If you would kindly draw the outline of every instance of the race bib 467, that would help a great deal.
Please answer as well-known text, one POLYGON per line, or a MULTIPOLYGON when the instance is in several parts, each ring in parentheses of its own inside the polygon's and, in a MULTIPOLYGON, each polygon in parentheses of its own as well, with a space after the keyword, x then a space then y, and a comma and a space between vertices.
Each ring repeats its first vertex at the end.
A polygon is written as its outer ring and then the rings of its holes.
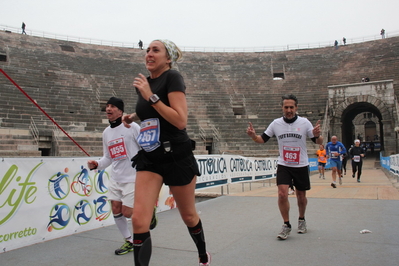
POLYGON ((148 119, 141 122, 141 127, 139 137, 138 135, 137 140, 139 144, 145 151, 150 152, 156 149, 160 146, 159 135, 160 137, 160 128, 159 119, 157 118, 151 118, 153 119, 148 119))

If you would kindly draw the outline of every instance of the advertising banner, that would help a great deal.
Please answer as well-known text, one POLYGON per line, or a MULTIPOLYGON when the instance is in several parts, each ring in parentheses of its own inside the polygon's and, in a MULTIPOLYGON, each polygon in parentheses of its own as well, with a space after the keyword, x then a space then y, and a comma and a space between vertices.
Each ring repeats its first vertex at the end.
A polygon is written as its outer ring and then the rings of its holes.
POLYGON ((87 171, 87 158, 3 158, 0 164, 0 247, 3 252, 24 246, 96 228, 114 224, 110 204, 107 200, 107 191, 109 176, 107 171, 87 171))
POLYGON ((196 188, 199 189, 223 185, 240 182, 247 182, 275 178, 275 175, 277 167, 277 158, 255 158, 232 155, 197 155, 196 157, 201 175, 197 179, 197 184, 196 188))
MULTIPOLYGON (((0 253, 37 243, 114 224, 111 207, 107 197, 110 168, 100 171, 89 171, 86 163, 90 159, 100 159, 87 157, 81 158, 59 158, 42 157, 38 158, 0 158, 0 253)), ((197 190, 232 183, 253 181, 274 178, 277 165, 277 158, 249 158, 231 155, 200 155, 196 157, 201 174, 197 179, 197 190)), ((176 207, 175 202, 167 186, 163 186, 160 192, 157 211, 165 211, 176 207)))
POLYGON ((391 171, 393 174, 398 175, 399 175, 399 156, 397 153, 396 155, 392 155, 389 157, 383 157, 381 158, 382 166, 391 171))

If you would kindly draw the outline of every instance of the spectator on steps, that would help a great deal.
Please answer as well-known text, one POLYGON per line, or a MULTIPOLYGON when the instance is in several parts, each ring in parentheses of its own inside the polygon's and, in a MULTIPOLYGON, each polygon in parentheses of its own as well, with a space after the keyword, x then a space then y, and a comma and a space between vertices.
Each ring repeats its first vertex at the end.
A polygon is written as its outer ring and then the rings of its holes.
POLYGON ((347 38, 343 37, 343 44, 346 45, 346 39, 347 38))
POLYGON ((380 34, 383 40, 385 37, 385 29, 381 29, 381 30, 380 34))
POLYGON ((26 29, 26 25, 23 21, 22 24, 22 28, 21 26, 22 30, 22 34, 25 34, 26 36, 25 27, 26 29))

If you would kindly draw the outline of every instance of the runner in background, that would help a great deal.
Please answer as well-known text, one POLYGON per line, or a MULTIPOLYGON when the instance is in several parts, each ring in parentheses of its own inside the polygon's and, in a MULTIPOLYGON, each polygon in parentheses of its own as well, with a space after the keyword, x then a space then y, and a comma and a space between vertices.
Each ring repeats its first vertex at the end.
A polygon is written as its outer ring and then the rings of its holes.
POLYGON ((257 135, 251 121, 246 131, 247 135, 251 137, 254 142, 259 143, 266 143, 271 137, 276 136, 279 147, 279 152, 276 183, 278 187, 278 205, 284 223, 280 232, 277 237, 282 240, 286 240, 291 231, 291 227, 289 215, 290 204, 288 198, 288 192, 291 185, 295 185, 295 192, 297 199, 299 213, 298 222, 298 233, 302 234, 307 232, 305 217, 305 213, 307 205, 306 191, 310 189, 309 164, 308 159, 306 139, 310 138, 314 143, 323 144, 323 138, 320 134, 320 121, 318 121, 314 127, 307 118, 304 118, 297 115, 298 101, 295 95, 290 94, 282 96, 282 108, 283 116, 274 120, 261 135, 257 135))
POLYGON ((319 145, 319 150, 316 151, 316 154, 318 158, 318 164, 319 178, 321 178, 325 179, 325 166, 327 162, 326 150, 324 149, 324 145, 322 144, 319 145))
POLYGON ((342 165, 341 156, 342 154, 346 154, 346 149, 344 145, 340 142, 338 141, 337 136, 332 136, 330 142, 328 142, 325 148, 326 149, 327 157, 330 160, 330 164, 332 169, 332 181, 331 186, 336 189, 336 182, 337 176, 339 177, 339 181, 341 185, 342 184, 342 180, 341 176, 342 170, 342 165))
MULTIPOLYGON (((95 169, 100 170, 106 169, 110 165, 112 165, 109 188, 108 198, 111 202, 113 216, 116 224, 125 241, 120 248, 115 250, 115 255, 123 255, 133 251, 133 240, 132 235, 129 229, 127 218, 131 218, 133 211, 133 206, 135 191, 136 170, 131 167, 131 158, 136 155, 140 148, 136 140, 140 131, 140 127, 134 122, 130 124, 130 128, 125 127, 122 123, 122 117, 124 109, 124 104, 123 100, 115 97, 111 97, 106 104, 106 114, 110 125, 104 130, 102 135, 103 139, 103 157, 98 160, 88 160, 88 167, 91 171, 95 169)), ((156 209, 154 208, 151 228, 155 228, 157 222, 155 214, 156 209)))

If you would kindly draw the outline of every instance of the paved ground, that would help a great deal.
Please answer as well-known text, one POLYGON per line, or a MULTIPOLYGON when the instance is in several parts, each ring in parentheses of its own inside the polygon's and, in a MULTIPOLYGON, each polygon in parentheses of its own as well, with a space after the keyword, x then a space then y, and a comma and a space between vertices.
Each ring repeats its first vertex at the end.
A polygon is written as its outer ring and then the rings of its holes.
MULTIPOLYGON (((349 265, 353 266, 398 265, 399 257, 399 232, 398 228, 399 210, 399 191, 395 188, 397 179, 388 178, 381 169, 374 168, 374 161, 368 160, 365 165, 361 184, 351 177, 349 166, 342 185, 334 189, 330 186, 331 170, 326 173, 326 180, 319 179, 317 174, 312 175, 312 188, 309 192, 309 201, 306 217, 308 225, 308 233, 301 235, 296 233, 297 208, 295 196, 290 196, 293 231, 286 241, 277 240, 276 236, 281 227, 282 221, 277 207, 276 188, 273 183, 252 184, 249 191, 249 184, 229 186, 229 195, 197 203, 197 208, 200 213, 204 226, 208 249, 212 254, 212 266, 243 265, 253 266, 268 265, 289 266, 298 265, 321 265, 326 266, 349 265), (363 234, 358 233, 363 229, 370 229, 373 233, 363 234)), ((114 265, 133 265, 133 255, 116 256, 112 253, 121 243, 120 235, 115 225, 26 247, 0 254, 0 266, 17 266, 114 265)), ((198 265, 196 261, 197 256, 194 245, 176 210, 159 213, 159 226, 152 231, 153 247, 151 265, 179 266, 198 265)), ((206 192, 216 192, 211 189, 206 192)))
MULTIPOLYGON (((332 181, 332 172, 329 170, 325 172, 325 179, 321 179, 317 173, 313 173, 311 176, 312 189, 306 194, 310 198, 361 199, 376 199, 399 200, 399 196, 398 189, 395 188, 392 183, 393 181, 383 174, 382 170, 374 166, 374 160, 366 159, 364 165, 360 183, 357 182, 357 178, 352 178, 352 168, 348 163, 346 175, 343 175, 342 185, 337 185, 338 189, 332 189, 331 185, 332 181)), ((242 185, 235 190, 238 191, 241 189, 241 193, 234 192, 233 187, 228 190, 233 191, 233 195, 244 196, 277 197, 277 190, 274 183, 270 185, 267 181, 266 183, 257 185, 258 189, 249 190, 249 184, 244 185, 244 192, 242 192, 242 185)), ((253 183, 251 187, 257 187, 253 183)))

